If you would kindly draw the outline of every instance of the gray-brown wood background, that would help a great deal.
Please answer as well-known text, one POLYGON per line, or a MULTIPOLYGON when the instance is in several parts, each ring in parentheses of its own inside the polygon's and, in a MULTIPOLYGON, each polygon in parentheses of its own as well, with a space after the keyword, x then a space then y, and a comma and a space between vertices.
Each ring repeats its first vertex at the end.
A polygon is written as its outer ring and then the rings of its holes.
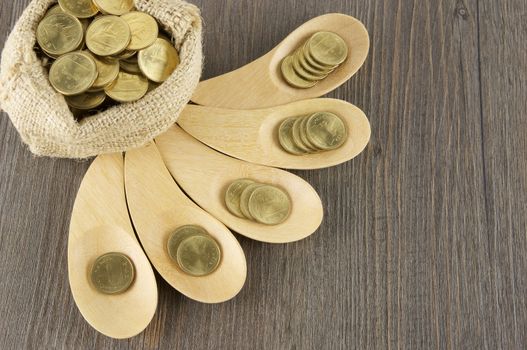
MULTIPOLYGON (((297 172, 317 189, 325 205, 325 220, 316 234, 301 242, 284 245, 263 244, 238 236, 248 260, 248 278, 245 288, 234 300, 218 305, 203 305, 183 297, 159 278, 159 309, 150 326, 142 334, 130 340, 116 341, 96 333, 82 318, 68 289, 66 252, 69 218, 76 192, 89 162, 35 158, 26 150, 5 113, 0 118, 0 349, 383 349, 521 349, 527 347, 527 29, 527 2, 523 0, 325 0, 194 0, 202 9, 205 24, 205 78, 228 72, 263 55, 300 24, 317 15, 332 12, 344 12, 362 20, 370 32, 372 44, 369 58, 356 76, 329 96, 348 100, 363 109, 372 121, 373 137, 365 152, 351 162, 326 170, 297 172)), ((0 6, 0 47, 29 0, 1 1, 0 6)))

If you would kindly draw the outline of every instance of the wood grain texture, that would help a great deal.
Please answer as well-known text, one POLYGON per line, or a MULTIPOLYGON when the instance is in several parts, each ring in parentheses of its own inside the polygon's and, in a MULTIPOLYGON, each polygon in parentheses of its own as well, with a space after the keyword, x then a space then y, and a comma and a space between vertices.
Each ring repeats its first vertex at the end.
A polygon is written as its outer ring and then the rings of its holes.
MULTIPOLYGON (((248 273, 246 286, 234 300, 218 305, 202 305, 180 295, 159 278, 159 307, 151 325, 139 337, 117 342, 95 332, 84 320, 74 305, 67 281, 66 242, 70 214, 76 192, 88 163, 34 158, 25 150, 5 113, 0 121, 0 348, 199 349, 517 349, 527 348, 527 155, 526 83, 527 79, 527 8, 524 0, 392 0, 278 1, 266 0, 198 0, 205 20, 205 79, 233 70, 265 54, 301 23, 327 12, 345 12, 363 21, 371 35, 370 57, 355 77, 329 96, 348 100, 366 112, 372 125, 372 140, 364 152, 352 161, 330 169, 297 172, 317 189, 325 204, 325 220, 318 232, 304 241, 283 245, 264 244, 238 236, 247 257, 248 273)), ((0 46, 29 0, 0 2, 0 46)))

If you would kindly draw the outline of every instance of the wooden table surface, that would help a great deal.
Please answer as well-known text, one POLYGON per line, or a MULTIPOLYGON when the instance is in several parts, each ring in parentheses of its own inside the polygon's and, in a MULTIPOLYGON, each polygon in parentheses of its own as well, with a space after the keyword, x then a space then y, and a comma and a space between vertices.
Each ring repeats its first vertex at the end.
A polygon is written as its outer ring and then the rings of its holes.
MULTIPOLYGON (((69 219, 76 192, 89 162, 34 158, 23 145, 5 113, 0 118, 0 349, 391 349, 518 349, 527 347, 527 21, 527 3, 523 0, 392 0, 273 1, 195 0, 205 19, 205 79, 229 71, 264 55, 292 30, 314 16, 330 12, 344 12, 362 20, 370 32, 372 44, 368 60, 357 75, 330 95, 353 103, 363 109, 372 121, 372 140, 363 154, 348 163, 326 170, 297 172, 317 189, 325 205, 325 220, 317 233, 304 241, 283 245, 264 244, 238 236, 248 259, 248 278, 244 289, 234 300, 218 305, 203 305, 188 299, 169 287, 158 275, 159 307, 150 326, 134 339, 115 341, 97 333, 84 320, 72 300, 67 279, 67 238, 69 219)), ((1 1, 0 6, 0 47, 29 0, 1 1)))

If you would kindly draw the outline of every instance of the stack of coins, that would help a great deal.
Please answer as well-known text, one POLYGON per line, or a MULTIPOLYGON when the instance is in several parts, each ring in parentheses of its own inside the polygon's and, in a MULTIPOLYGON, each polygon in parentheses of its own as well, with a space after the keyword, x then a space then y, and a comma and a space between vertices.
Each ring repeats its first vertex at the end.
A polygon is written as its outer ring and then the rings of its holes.
POLYGON ((281 189, 272 185, 259 183, 250 179, 239 179, 230 184, 226 192, 225 198, 225 202, 228 209, 233 215, 267 225, 276 225, 282 223, 290 216, 291 204, 289 196, 281 189))
POLYGON ((287 118, 281 124, 278 131, 278 136, 280 144, 285 151, 294 155, 302 155, 309 154, 336 149, 342 146, 345 142, 348 136, 346 127, 343 121, 337 115, 327 112, 318 112, 311 115, 287 118))
POLYGON ((36 51, 41 54, 44 66, 49 68, 49 80, 54 89, 65 96, 66 101, 74 113, 87 115, 98 112, 112 104, 138 101, 149 91, 167 79, 179 64, 179 56, 177 51, 165 35, 160 34, 159 25, 153 17, 145 13, 133 10, 133 0, 59 0, 59 4, 51 7, 39 24, 36 35, 38 44, 36 51))
POLYGON ((308 89, 312 87, 325 78, 347 59, 348 53, 348 47, 345 41, 337 34, 330 32, 317 32, 310 37, 306 42, 293 53, 283 59, 281 66, 282 75, 288 84, 296 88, 308 89))
POLYGON ((177 263, 181 270, 187 274, 195 277, 199 277, 209 275, 217 269, 220 263, 221 257, 221 250, 219 245, 204 228, 194 225, 187 225, 178 228, 169 238, 167 244, 168 253, 172 260, 177 263))
POLYGON ((95 288, 98 291, 105 294, 117 294, 126 291, 131 285, 134 279, 135 273, 133 264, 127 256, 121 253, 111 252, 98 257, 93 264, 90 275, 92 284, 95 288))

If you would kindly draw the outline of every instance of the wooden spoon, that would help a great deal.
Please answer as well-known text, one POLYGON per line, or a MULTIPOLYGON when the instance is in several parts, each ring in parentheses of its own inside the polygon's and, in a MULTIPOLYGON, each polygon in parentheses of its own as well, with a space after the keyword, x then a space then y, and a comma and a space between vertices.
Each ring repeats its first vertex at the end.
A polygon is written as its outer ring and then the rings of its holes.
POLYGON ((180 128, 174 124, 168 131, 157 138, 156 143, 169 170, 178 183, 195 202, 236 232, 256 240, 271 243, 284 243, 300 240, 312 234, 320 226, 323 215, 323 210, 321 200, 313 188, 305 181, 297 176, 282 170, 253 164, 226 156, 211 149, 195 139, 180 128), (286 190, 291 198, 292 208, 289 218, 281 224, 272 226, 264 225, 235 216, 228 211, 224 201, 225 193, 228 186, 234 181, 243 178, 249 178, 264 183, 276 185, 286 190))
POLYGON ((196 138, 211 147, 223 153, 253 163, 291 169, 317 169, 336 165, 352 159, 364 150, 370 138, 371 132, 369 121, 363 112, 352 104, 337 99, 310 99, 272 108, 246 111, 215 108, 195 105, 188 105, 181 114, 178 123, 183 129, 196 138), (348 139, 340 148, 330 151, 299 156, 290 154, 282 148, 278 139, 278 129, 282 121, 289 117, 313 114, 318 111, 325 111, 334 113, 342 118, 347 125, 348 131, 348 139))
POLYGON ((156 310, 158 297, 156 280, 151 266, 134 234, 127 211, 124 188, 124 169, 122 153, 107 155, 102 155, 96 158, 85 175, 76 198, 71 219, 68 244, 68 267, 69 281, 74 299, 81 313, 90 325, 100 332, 112 338, 129 338, 143 331, 150 322, 156 310), (93 287, 89 279, 91 267, 97 257, 108 252, 119 252, 128 256, 132 261, 135 268, 135 279, 130 288, 121 294, 113 295, 102 294, 93 287))
POLYGON ((155 145, 152 143, 146 147, 126 152, 125 160, 125 178, 127 199, 131 217, 145 251, 156 269, 167 282, 183 294, 192 299, 206 303, 219 303, 230 299, 237 295, 245 283, 247 269, 244 252, 236 239, 232 234, 223 224, 200 208, 184 195, 167 170, 155 145), (167 248, 167 242, 171 234, 179 227, 185 225, 199 225, 208 231, 210 235, 214 237, 221 247, 222 255, 220 265, 212 274, 201 277, 195 277, 185 274, 169 256, 167 248))
POLYGON ((276 106, 308 98, 319 97, 335 89, 353 76, 363 64, 369 51, 369 38, 367 30, 362 23, 353 17, 342 14, 327 14, 315 18, 307 22, 295 30, 270 52, 258 59, 236 70, 200 83, 192 98, 193 102, 201 105, 237 109, 250 109, 276 106), (319 31, 330 31, 338 34, 347 42, 349 50, 347 60, 326 78, 313 87, 306 89, 298 89, 291 86, 282 78, 280 67, 282 59, 292 53, 306 41, 313 34, 319 31))

